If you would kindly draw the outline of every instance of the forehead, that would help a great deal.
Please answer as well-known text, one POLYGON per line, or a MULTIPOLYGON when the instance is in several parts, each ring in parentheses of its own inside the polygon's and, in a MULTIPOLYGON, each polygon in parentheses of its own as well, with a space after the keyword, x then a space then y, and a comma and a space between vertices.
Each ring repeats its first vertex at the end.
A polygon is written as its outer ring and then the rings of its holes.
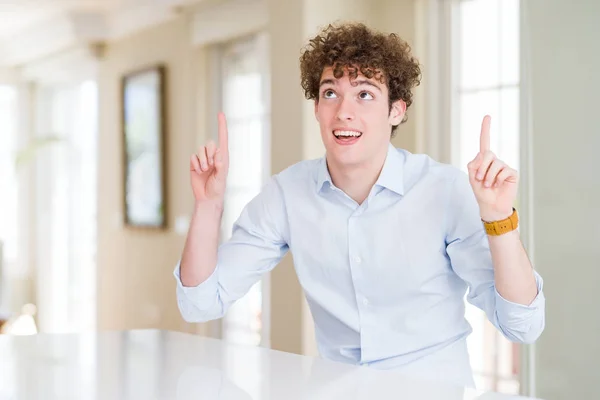
POLYGON ((356 80, 364 82, 365 81, 369 82, 382 89, 384 89, 386 86, 384 78, 380 72, 376 75, 370 78, 363 75, 359 69, 355 70, 357 72, 351 71, 357 75, 350 77, 350 73, 347 67, 343 67, 343 74, 340 78, 336 78, 334 73, 334 69, 332 66, 328 66, 323 69, 321 76, 321 81, 327 80, 329 82, 339 83, 342 82, 348 82, 356 80))

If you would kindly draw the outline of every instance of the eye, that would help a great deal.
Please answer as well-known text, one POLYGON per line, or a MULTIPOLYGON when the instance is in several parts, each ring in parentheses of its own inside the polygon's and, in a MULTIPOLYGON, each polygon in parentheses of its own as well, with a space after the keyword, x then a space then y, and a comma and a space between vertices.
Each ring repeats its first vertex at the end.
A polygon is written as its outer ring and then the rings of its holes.
POLYGON ((364 91, 359 94, 359 98, 363 100, 372 100, 374 98, 372 94, 368 92, 364 91))
POLYGON ((326 98, 334 98, 335 96, 334 90, 328 89, 323 92, 323 97, 326 98))

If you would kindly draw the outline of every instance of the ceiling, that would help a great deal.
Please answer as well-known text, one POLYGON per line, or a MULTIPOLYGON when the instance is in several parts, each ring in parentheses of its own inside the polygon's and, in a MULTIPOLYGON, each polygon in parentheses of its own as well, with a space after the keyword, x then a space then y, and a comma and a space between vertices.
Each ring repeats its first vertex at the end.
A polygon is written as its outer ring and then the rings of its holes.
POLYGON ((35 27, 35 25, 50 20, 62 14, 73 12, 98 12, 109 13, 125 8, 150 3, 146 0, 9 0, 3 1, 0 5, 0 39, 7 38, 14 34, 22 32, 25 29, 35 27))
POLYGON ((10 67, 19 66, 77 44, 113 40, 154 24, 162 22, 177 15, 181 8, 202 2, 204 0, 3 0, 0 4, 0 67, 10 67))

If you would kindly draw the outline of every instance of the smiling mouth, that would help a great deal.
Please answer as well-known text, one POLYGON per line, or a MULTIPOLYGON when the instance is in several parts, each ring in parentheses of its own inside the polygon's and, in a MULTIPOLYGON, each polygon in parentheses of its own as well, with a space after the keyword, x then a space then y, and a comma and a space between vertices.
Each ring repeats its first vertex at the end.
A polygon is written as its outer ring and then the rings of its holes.
POLYGON ((336 138, 342 140, 350 140, 359 138, 362 136, 362 132, 347 130, 334 130, 333 133, 336 138))

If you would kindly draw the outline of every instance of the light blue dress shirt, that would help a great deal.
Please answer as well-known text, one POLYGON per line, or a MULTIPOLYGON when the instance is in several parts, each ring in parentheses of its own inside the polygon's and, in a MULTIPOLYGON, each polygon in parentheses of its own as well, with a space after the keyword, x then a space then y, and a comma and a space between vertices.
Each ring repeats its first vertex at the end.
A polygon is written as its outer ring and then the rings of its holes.
POLYGON ((487 236, 480 219, 478 206, 466 174, 454 167, 436 162, 426 155, 417 155, 390 145, 384 167, 368 198, 360 205, 333 185, 324 158, 299 162, 274 176, 244 209, 234 226, 231 239, 219 246, 217 266, 213 274, 197 287, 185 287, 181 284, 178 264, 175 269, 178 305, 183 318, 190 322, 201 322, 222 317, 232 303, 241 297, 266 273, 275 267, 288 250, 292 251, 296 271, 314 319, 318 350, 322 357, 340 362, 403 370, 414 375, 474 386, 465 339, 472 331, 465 317, 465 293, 468 301, 485 312, 491 323, 513 342, 531 343, 539 337, 545 326, 545 304, 541 277, 535 273, 539 293, 531 305, 520 305, 504 299, 495 288, 494 273, 487 236))

